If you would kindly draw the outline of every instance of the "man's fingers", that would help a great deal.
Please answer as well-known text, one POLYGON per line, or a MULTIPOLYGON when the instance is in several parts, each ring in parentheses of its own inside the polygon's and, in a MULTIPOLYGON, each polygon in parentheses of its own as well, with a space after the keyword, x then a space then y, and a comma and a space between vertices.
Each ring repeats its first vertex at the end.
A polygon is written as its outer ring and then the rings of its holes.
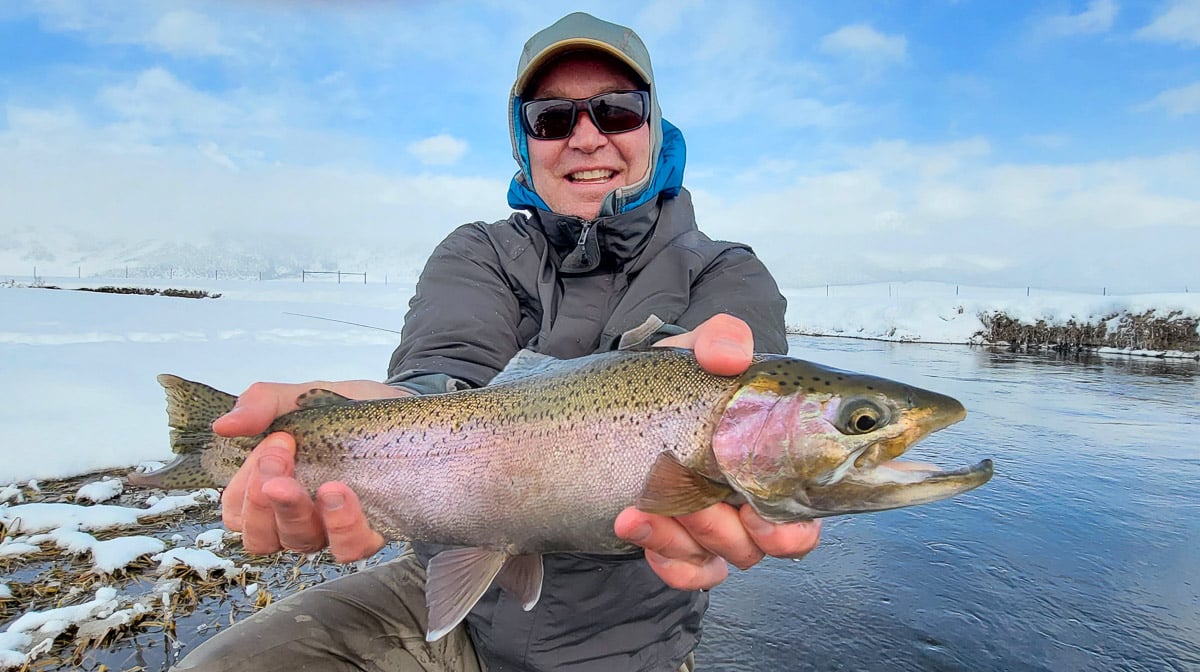
POLYGON ((224 436, 253 436, 266 430, 277 417, 296 409, 296 397, 303 392, 301 384, 255 383, 239 396, 232 410, 214 421, 212 427, 217 434, 224 436))
POLYGON ((697 543, 676 519, 663 516, 648 514, 631 507, 621 512, 614 523, 614 530, 618 537, 671 560, 701 564, 708 561, 712 555, 707 549, 697 543))
POLYGON ((718 585, 728 577, 728 565, 721 557, 709 556, 707 560, 699 564, 671 559, 648 549, 644 555, 648 563, 666 584, 678 590, 708 590, 718 585))
POLYGON ((763 559, 764 553, 758 546, 742 523, 737 509, 727 504, 720 503, 691 514, 679 516, 676 519, 699 544, 714 554, 719 556, 743 570, 751 568, 763 559))
POLYGON ((222 516, 222 522, 227 529, 239 532, 243 531, 244 519, 243 510, 244 506, 246 489, 251 475, 251 469, 245 464, 235 474, 221 494, 222 516))
POLYGON ((274 503, 263 490, 264 483, 276 478, 292 476, 293 470, 294 441, 290 435, 279 431, 266 437, 254 450, 248 460, 248 474, 241 512, 241 527, 243 535, 243 544, 247 551, 258 554, 270 553, 281 549, 275 517, 274 503))
POLYGON ((357 496, 347 485, 337 482, 330 482, 322 485, 317 492, 317 503, 324 526, 330 550, 337 562, 352 562, 368 557, 381 549, 386 542, 382 536, 370 527, 357 496))
POLYGON ((717 314, 697 327, 694 351, 698 362, 703 369, 717 375, 740 375, 750 366, 753 355, 753 335, 749 327, 744 321, 727 314, 717 314))
POLYGON ((272 504, 275 520, 275 528, 279 544, 283 549, 307 553, 316 552, 326 546, 326 535, 315 503, 303 486, 293 478, 276 478, 263 483, 263 492, 272 504))
POLYGON ((698 361, 702 368, 717 375, 739 375, 748 368, 752 361, 754 344, 753 335, 748 325, 740 319, 728 314, 717 314, 700 324, 692 331, 660 340, 656 345, 689 348, 693 350, 698 361))
POLYGON ((774 524, 765 520, 755 512, 751 506, 743 505, 739 512, 742 523, 758 547, 762 549, 766 554, 774 557, 798 559, 803 557, 815 548, 819 541, 821 529, 821 520, 815 520, 781 524, 774 524))

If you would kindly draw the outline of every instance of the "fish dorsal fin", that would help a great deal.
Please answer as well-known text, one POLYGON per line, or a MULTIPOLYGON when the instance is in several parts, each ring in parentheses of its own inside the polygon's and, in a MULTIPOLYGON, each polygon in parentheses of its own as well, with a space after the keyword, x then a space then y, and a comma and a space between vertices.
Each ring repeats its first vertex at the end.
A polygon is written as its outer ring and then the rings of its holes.
POLYGON ((523 609, 527 611, 532 610, 539 600, 543 582, 543 566, 541 554, 527 554, 511 557, 496 578, 496 582, 507 592, 521 600, 523 609))
POLYGON ((511 382, 544 372, 562 360, 527 349, 522 349, 516 353, 504 368, 491 381, 488 385, 493 385, 511 382))
POLYGON ((353 400, 342 395, 326 389, 318 388, 314 388, 300 395, 296 401, 298 408, 303 409, 321 408, 325 407, 336 406, 353 403, 353 400))
POLYGON ((673 453, 666 451, 659 454, 646 481, 641 494, 635 504, 636 508, 648 513, 669 516, 676 516, 694 512, 724 500, 734 494, 734 490, 725 484, 714 481, 681 463, 673 453))
POLYGON ((509 558, 507 553, 476 548, 458 548, 439 553, 430 560, 427 567, 426 600, 428 611, 428 628, 426 640, 431 642, 442 638, 461 622, 491 585, 509 558))

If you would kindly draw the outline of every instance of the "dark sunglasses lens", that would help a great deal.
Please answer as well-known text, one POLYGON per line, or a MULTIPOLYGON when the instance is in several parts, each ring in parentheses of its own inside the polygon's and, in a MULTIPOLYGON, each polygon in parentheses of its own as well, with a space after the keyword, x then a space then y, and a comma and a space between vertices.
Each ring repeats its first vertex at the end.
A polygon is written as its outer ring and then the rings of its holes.
POLYGON ((612 92, 595 97, 590 101, 592 116, 598 129, 605 133, 619 133, 633 130, 641 126, 646 120, 646 112, 645 97, 639 92, 612 92))
POLYGON ((537 139, 557 139, 567 137, 574 127, 575 107, 571 101, 563 100, 535 100, 524 104, 524 118, 529 135, 537 139))

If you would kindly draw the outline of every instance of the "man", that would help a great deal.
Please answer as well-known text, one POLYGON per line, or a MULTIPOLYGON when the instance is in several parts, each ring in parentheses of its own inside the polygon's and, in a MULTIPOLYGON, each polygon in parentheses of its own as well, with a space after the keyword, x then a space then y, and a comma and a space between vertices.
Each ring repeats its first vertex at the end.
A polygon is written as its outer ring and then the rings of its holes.
MULTIPOLYGON (((680 132, 661 117, 648 53, 631 30, 576 12, 530 38, 523 52, 509 102, 514 155, 520 167, 509 190, 509 205, 526 212, 492 224, 474 223, 456 229, 433 253, 421 275, 385 385, 365 380, 295 385, 255 384, 213 428, 224 435, 255 435, 294 406, 297 395, 317 385, 357 399, 448 391, 485 385, 521 347, 566 359, 635 342, 692 347, 704 369, 728 376, 747 369, 752 351, 784 352, 783 299, 766 269, 744 245, 712 241, 697 230, 689 196, 681 187, 685 148, 680 132)), ((747 507, 718 506, 672 519, 626 509, 613 524, 616 535, 645 549, 644 555, 602 556, 563 553, 546 555, 542 597, 531 613, 497 587, 485 594, 462 625, 437 642, 425 643, 424 564, 437 549, 423 544, 391 563, 302 591, 203 644, 176 669, 249 670, 339 669, 402 670, 690 670, 709 589, 727 577, 727 562, 746 569, 767 555, 802 557, 817 543, 819 524, 770 525, 747 507)), ((321 485, 314 500, 292 477, 294 445, 288 435, 274 433, 257 448, 222 495, 225 525, 243 532, 246 550, 261 553, 329 547, 339 561, 358 560, 380 550, 385 540, 368 526, 355 494, 340 482, 321 485)))

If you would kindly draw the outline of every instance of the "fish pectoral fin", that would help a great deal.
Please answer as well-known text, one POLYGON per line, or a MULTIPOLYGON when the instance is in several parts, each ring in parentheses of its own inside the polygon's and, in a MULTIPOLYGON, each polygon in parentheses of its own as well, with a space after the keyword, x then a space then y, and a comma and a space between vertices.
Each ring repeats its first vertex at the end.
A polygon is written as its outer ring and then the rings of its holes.
POLYGON ((502 589, 521 600, 523 610, 528 611, 532 610, 539 600, 543 583, 543 566, 541 554, 526 554, 511 557, 505 564, 496 578, 496 582, 500 585, 502 589))
POLYGON ((459 548, 442 552, 432 558, 427 565, 426 598, 429 619, 426 640, 432 642, 444 636, 461 622, 487 590, 511 556, 507 553, 477 548, 459 548))
POLYGON ((647 513, 669 516, 676 516, 694 512, 725 500, 735 492, 728 485, 714 481, 701 473, 685 465, 671 452, 662 452, 658 457, 635 504, 636 508, 647 513))
POLYGON ((302 394, 297 398, 296 403, 299 409, 306 409, 319 408, 351 404, 354 400, 332 391, 321 388, 313 388, 302 394))

